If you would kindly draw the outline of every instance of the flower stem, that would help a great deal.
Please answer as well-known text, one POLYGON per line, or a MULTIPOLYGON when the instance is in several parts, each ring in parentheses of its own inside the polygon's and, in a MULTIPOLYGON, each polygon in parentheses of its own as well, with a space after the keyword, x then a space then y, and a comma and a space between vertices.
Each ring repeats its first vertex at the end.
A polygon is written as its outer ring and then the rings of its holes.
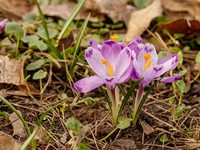
POLYGON ((139 89, 138 89, 137 93, 133 107, 133 115, 132 113, 133 120, 133 124, 135 128, 137 121, 139 117, 140 110, 138 110, 138 107, 141 101, 144 91, 144 87, 141 85, 139 85, 139 89))
POLYGON ((119 105, 120 102, 119 97, 120 99, 119 94, 119 88, 117 87, 113 88, 107 87, 107 92, 110 99, 112 103, 111 111, 112 113, 112 120, 113 124, 117 124, 117 120, 119 109, 120 108, 119 105))

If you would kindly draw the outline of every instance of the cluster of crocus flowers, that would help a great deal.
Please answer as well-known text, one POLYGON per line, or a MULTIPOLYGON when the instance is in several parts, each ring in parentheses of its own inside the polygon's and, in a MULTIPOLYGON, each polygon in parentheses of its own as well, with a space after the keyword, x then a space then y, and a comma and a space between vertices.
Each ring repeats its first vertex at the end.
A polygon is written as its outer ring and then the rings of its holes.
POLYGON ((138 119, 134 119, 135 113, 141 100, 143 95, 144 89, 150 82, 154 80, 158 80, 169 83, 169 82, 173 82, 181 78, 181 75, 176 75, 171 77, 167 77, 161 78, 160 76, 166 72, 175 69, 178 64, 178 58, 176 54, 172 54, 163 58, 159 60, 154 46, 148 43, 144 44, 142 42, 142 37, 138 37, 126 46, 120 42, 116 42, 116 39, 106 41, 101 45, 94 40, 90 40, 90 46, 85 53, 85 57, 89 65, 96 74, 96 75, 82 79, 78 81, 74 84, 75 89, 80 92, 85 93, 90 91, 102 85, 107 84, 108 94, 112 103, 112 114, 114 122, 116 123, 118 113, 119 91, 116 85, 123 83, 127 81, 131 78, 135 81, 142 78, 142 81, 140 82, 138 91, 134 102, 133 115, 133 121, 138 119))
POLYGON ((8 20, 6 19, 5 19, 1 21, 0 24, 0 30, 2 30, 8 20))

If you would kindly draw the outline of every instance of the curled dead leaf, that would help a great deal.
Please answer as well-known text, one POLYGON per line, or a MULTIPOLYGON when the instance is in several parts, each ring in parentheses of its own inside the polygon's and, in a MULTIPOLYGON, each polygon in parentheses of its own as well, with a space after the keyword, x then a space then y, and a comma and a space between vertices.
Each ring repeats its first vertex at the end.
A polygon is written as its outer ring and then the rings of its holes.
POLYGON ((20 144, 17 142, 16 141, 13 137, 1 131, 0 132, 0 150, 20 150, 20 144))
POLYGON ((155 0, 152 4, 145 8, 137 11, 134 11, 131 15, 131 17, 128 24, 128 29, 126 34, 125 41, 128 42, 132 40, 137 36, 140 35, 146 30, 153 19, 161 15, 162 15, 162 11, 163 11, 161 3, 161 0, 155 0))
MULTIPOLYGON (((68 2, 60 4, 55 4, 43 5, 41 4, 40 6, 42 10, 44 15, 54 17, 59 17, 63 19, 66 19, 70 17, 74 8, 77 5, 75 4, 77 3, 68 1, 68 2)), ((75 18, 76 19, 78 20, 83 19, 83 20, 86 19, 86 18, 90 12, 91 11, 85 10, 87 9, 82 8, 75 18)), ((105 19, 103 15, 99 14, 98 13, 98 17, 94 14, 92 14, 89 19, 90 21, 94 22, 103 21, 105 19)), ((36 6, 34 6, 30 12, 31 13, 38 15, 39 15, 38 10, 36 6)))
MULTIPOLYGON (((13 112, 9 117, 9 119, 13 127, 14 133, 13 131, 13 136, 16 135, 20 137, 25 137, 24 126, 22 122, 16 114, 16 113, 13 112)), ((22 113, 18 111, 20 114, 22 113)))
POLYGON ((29 11, 30 9, 29 1, 27 0, 22 0, 18 1, 14 0, 0 0, 0 11, 2 15, 3 13, 4 18, 7 18, 11 20, 21 19, 23 15, 29 11))
POLYGON ((24 84, 23 81, 21 73, 21 62, 16 60, 11 60, 6 56, 0 56, 0 83, 12 84, 17 85, 22 85, 24 84))
POLYGON ((174 0, 162 0, 163 7, 168 10, 177 12, 181 12, 182 10, 182 12, 186 11, 187 12, 194 17, 200 13, 200 4, 194 1, 189 0, 187 1, 180 0, 182 1, 174 0))

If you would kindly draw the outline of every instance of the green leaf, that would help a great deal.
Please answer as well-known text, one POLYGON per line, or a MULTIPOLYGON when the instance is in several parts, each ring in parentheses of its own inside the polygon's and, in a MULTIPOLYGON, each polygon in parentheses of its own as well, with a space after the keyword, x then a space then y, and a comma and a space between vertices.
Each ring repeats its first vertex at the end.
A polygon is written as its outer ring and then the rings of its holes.
POLYGON ((175 39, 179 39, 184 37, 186 35, 179 33, 175 33, 174 36, 175 39))
POLYGON ((68 28, 71 23, 82 7, 85 2, 85 0, 79 0, 78 4, 76 5, 72 12, 70 17, 68 18, 67 19, 67 20, 62 30, 58 36, 58 41, 62 38, 65 32, 68 28))
POLYGON ((170 54, 168 53, 170 52, 164 51, 160 51, 158 54, 158 59, 160 59, 170 54))
POLYGON ((133 0, 135 6, 140 9, 145 7, 148 6, 148 5, 150 1, 148 0, 133 0))
POLYGON ((188 70, 183 70, 178 73, 182 75, 182 76, 186 75, 187 71, 188 70))
POLYGON ((179 80, 175 82, 178 88, 181 93, 185 93, 186 91, 186 86, 184 81, 183 80, 179 80))
POLYGON ((76 149, 74 150, 91 150, 88 146, 83 143, 79 143, 76 149))
POLYGON ((30 23, 34 23, 37 17, 35 14, 31 13, 28 13, 24 15, 23 18, 24 20, 30 22, 30 23))
POLYGON ((6 26, 5 27, 5 32, 8 34, 14 34, 15 38, 17 38, 21 39, 23 37, 24 33, 24 32, 20 25, 14 22, 7 22, 6 26))
POLYGON ((184 110, 182 106, 180 106, 180 105, 176 107, 176 112, 175 113, 176 117, 180 117, 182 115, 183 111, 184 110))
POLYGON ((76 119, 73 117, 70 118, 69 117, 66 123, 66 125, 67 129, 72 131, 76 134, 74 135, 79 135, 80 133, 81 125, 80 121, 76 119))
POLYGON ((166 134, 165 134, 161 136, 160 141, 163 143, 167 142, 169 139, 168 139, 166 134))
POLYGON ((195 61, 196 63, 200 63, 200 51, 199 51, 196 56, 195 61))
MULTIPOLYGON (((58 31, 55 29, 51 28, 47 28, 49 34, 49 38, 52 39, 58 34, 58 31)), ((42 27, 40 28, 38 28, 38 30, 36 34, 41 37, 43 37, 47 40, 46 32, 44 28, 42 27)))
POLYGON ((46 77, 47 76, 47 72, 42 70, 37 71, 35 74, 34 72, 33 79, 35 80, 42 79, 46 77))
POLYGON ((128 128, 130 126, 130 122, 133 120, 128 118, 123 118, 121 116, 118 120, 119 124, 118 123, 117 128, 122 129, 128 128))
POLYGON ((200 37, 198 37, 197 39, 196 37, 196 41, 200 46, 200 37))
POLYGON ((178 58, 179 61, 178 62, 178 68, 181 68, 182 67, 183 59, 183 55, 182 51, 180 51, 177 53, 178 55, 179 60, 178 58))
POLYGON ((23 42, 26 43, 34 42, 39 40, 39 37, 35 35, 31 35, 29 36, 25 36, 21 38, 22 43, 23 42))
POLYGON ((183 51, 179 48, 177 47, 173 47, 171 48, 172 52, 177 53, 183 51))
POLYGON ((47 46, 44 42, 40 40, 40 41, 37 42, 37 48, 42 51, 47 50, 48 47, 47 46))
POLYGON ((169 103, 171 105, 174 103, 175 99, 175 97, 173 95, 171 98, 170 96, 169 103))
POLYGON ((40 59, 34 62, 29 64, 26 68, 27 71, 28 69, 28 71, 37 69, 41 68, 41 67, 45 62, 45 60, 44 59, 40 59))

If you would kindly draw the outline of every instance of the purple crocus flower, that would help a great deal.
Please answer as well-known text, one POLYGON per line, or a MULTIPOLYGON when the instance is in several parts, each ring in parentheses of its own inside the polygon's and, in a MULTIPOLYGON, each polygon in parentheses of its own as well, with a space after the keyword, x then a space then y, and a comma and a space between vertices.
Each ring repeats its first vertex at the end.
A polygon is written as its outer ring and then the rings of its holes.
POLYGON ((0 30, 2 30, 8 20, 9 19, 4 19, 4 20, 0 22, 0 30))
MULTIPOLYGON (((141 78, 145 78, 141 81, 140 86, 146 87, 152 80, 156 80, 161 78, 159 77, 164 74, 166 72, 172 70, 176 68, 178 64, 178 57, 176 54, 172 54, 165 57, 159 60, 158 61, 158 56, 156 52, 155 48, 152 44, 146 43, 147 44, 142 44, 142 40, 141 37, 137 37, 136 40, 135 40, 128 45, 129 48, 134 51, 134 54, 136 59, 133 60, 133 69, 132 78, 135 80, 137 80, 141 78)), ((181 75, 174 75, 176 76, 166 77, 162 78, 161 81, 164 82, 170 83, 180 79, 181 77, 181 75)))
POLYGON ((88 47, 85 53, 85 57, 89 65, 96 74, 96 75, 81 79, 74 84, 75 89, 79 91, 80 92, 85 93, 90 91, 104 84, 105 84, 112 89, 118 84, 125 82, 129 79, 130 79, 131 71, 131 60, 132 56, 131 55, 131 51, 129 47, 125 47, 122 43, 113 41, 112 40, 108 40, 103 43, 103 45, 98 44, 95 40, 90 40, 90 47, 88 47))
POLYGON ((160 80, 160 81, 169 83, 180 79, 182 75, 176 75, 174 76, 161 78, 160 76, 164 74, 166 72, 172 70, 176 68, 178 64, 178 57, 176 54, 172 54, 165 57, 159 60, 158 61, 158 56, 156 52, 155 47, 151 44, 147 43, 142 45, 142 41, 141 37, 137 37, 135 40, 128 44, 128 47, 131 49, 135 59, 133 59, 133 69, 132 76, 133 80, 139 80, 137 79, 143 78, 139 85, 139 89, 138 89, 134 103, 133 114, 133 123, 134 127, 136 125, 139 114, 141 107, 139 107, 140 104, 143 105, 144 101, 142 101, 144 90, 144 89, 151 81, 156 80, 160 80))

